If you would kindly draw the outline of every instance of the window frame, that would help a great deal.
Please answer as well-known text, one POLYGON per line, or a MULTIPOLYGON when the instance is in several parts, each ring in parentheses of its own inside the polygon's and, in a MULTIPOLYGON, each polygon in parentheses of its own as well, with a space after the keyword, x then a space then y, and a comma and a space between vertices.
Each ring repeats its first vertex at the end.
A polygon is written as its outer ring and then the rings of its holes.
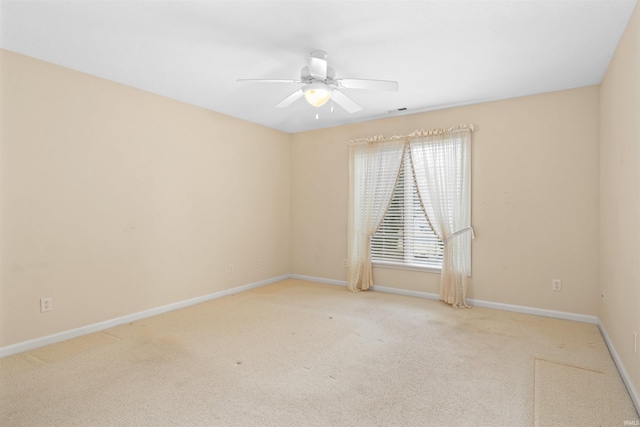
MULTIPOLYGON (((412 214, 416 213, 416 202, 419 206, 419 212, 423 215, 425 220, 433 235, 440 243, 441 250, 439 251, 440 255, 444 249, 444 244, 436 234, 431 226, 430 221, 426 216, 420 205, 420 199, 416 201, 418 188, 416 184, 411 162, 409 149, 407 147, 401 165, 401 169, 398 173, 398 178, 392 196, 392 201, 396 196, 396 192, 402 179, 403 202, 402 204, 403 222, 403 231, 401 239, 405 239, 404 230, 409 229, 409 232, 416 230, 413 223, 415 216, 412 214), (410 187, 410 191, 406 191, 408 182, 410 187), (404 215, 408 211, 413 215, 404 215)), ((438 273, 442 272, 442 255, 438 265, 433 264, 429 265, 416 263, 412 263, 411 259, 415 260, 415 253, 413 253, 413 244, 409 248, 409 257, 405 252, 403 247, 404 262, 374 258, 373 238, 371 244, 371 260, 372 266, 384 268, 416 271, 438 273)), ((384 220, 379 227, 383 226, 384 220)))

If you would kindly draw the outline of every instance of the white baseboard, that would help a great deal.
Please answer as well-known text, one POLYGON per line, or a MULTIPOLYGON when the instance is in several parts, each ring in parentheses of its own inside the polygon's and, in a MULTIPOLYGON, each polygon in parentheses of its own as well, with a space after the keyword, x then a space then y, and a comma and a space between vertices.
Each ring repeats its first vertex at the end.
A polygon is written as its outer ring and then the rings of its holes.
MULTIPOLYGON (((535 315, 594 324, 598 324, 599 320, 597 316, 588 315, 523 306, 472 299, 466 299, 469 305, 474 306, 535 315)), ((440 298, 438 294, 409 290, 377 285, 373 285, 370 290, 401 295, 437 300, 440 298)), ((288 276, 290 278, 328 284, 346 286, 346 281, 309 276, 293 274, 288 276)))
POLYGON ((613 359, 624 382, 637 411, 640 415, 640 395, 634 386, 622 362, 611 341, 602 321, 599 318, 597 324, 608 348, 613 359))
POLYGON ((376 291, 400 295, 409 296, 428 299, 435 300, 439 300, 439 295, 425 292, 408 290, 396 288, 377 285, 375 285, 369 289, 376 291))
POLYGON ((327 284, 342 286, 347 286, 347 282, 345 281, 330 279, 321 278, 317 277, 303 275, 295 274, 290 274, 287 278, 302 280, 327 284))
POLYGON ((541 316, 546 317, 561 319, 593 324, 598 324, 599 320, 597 316, 587 315, 575 313, 551 310, 532 307, 522 306, 471 299, 467 299, 467 303, 472 306, 495 309, 500 310, 541 316))
MULTIPOLYGON (((346 281, 294 274, 288 274, 194 298, 97 323, 31 340, 18 343, 0 348, 0 358, 95 332, 101 331, 112 327, 204 302, 290 278, 333 285, 346 286, 346 281)), ((473 306, 495 309, 589 323, 598 325, 611 354, 637 410, 640 414, 640 396, 634 386, 601 321, 597 316, 593 316, 507 304, 471 299, 467 299, 468 303, 473 306)), ((375 291, 435 300, 439 300, 439 295, 431 293, 375 285, 370 289, 375 291)))
MULTIPOLYGON (((521 313, 575 321, 594 324, 598 324, 599 320, 597 316, 593 316, 574 313, 550 310, 530 307, 507 304, 471 299, 467 299, 467 303, 471 306, 474 306, 521 313)), ((417 291, 413 291, 376 285, 370 290, 403 295, 417 297, 435 300, 439 300, 439 295, 437 294, 417 291)))
POLYGON ((262 286, 289 278, 289 275, 284 275, 257 282, 232 288, 195 298, 178 302, 109 320, 84 326, 74 329, 26 341, 3 347, 0 347, 0 357, 3 357, 74 338, 103 330, 126 323, 133 322, 142 319, 215 299, 262 286))

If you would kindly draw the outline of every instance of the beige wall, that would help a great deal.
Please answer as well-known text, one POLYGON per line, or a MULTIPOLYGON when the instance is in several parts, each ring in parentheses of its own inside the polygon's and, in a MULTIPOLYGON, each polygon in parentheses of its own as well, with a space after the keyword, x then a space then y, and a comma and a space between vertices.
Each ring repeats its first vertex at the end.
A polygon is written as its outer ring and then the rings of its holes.
POLYGON ((290 135, 282 133, 13 53, 0 50, 1 75, 0 196, 1 269, 0 274, 0 347, 289 273, 290 267, 290 135), (39 298, 52 295, 54 311, 39 314, 39 298), (228 264, 235 264, 235 273, 228 274, 228 264))
MULTIPOLYGON (((0 63, 0 347, 289 273, 345 281, 348 160, 347 141, 363 136, 403 134, 419 129, 474 123, 472 220, 478 236, 473 245, 473 281, 469 297, 481 300, 600 316, 637 387, 640 382, 640 363, 631 346, 631 333, 640 330, 640 193, 639 16, 636 10, 602 85, 403 116, 289 135, 2 50, 0 63), (40 315, 38 303, 42 296, 54 297, 54 311, 40 315), (551 291, 552 278, 563 279, 562 293, 551 291), (606 292, 606 302, 599 301, 600 288, 606 292), (234 274, 226 272, 229 264, 235 264, 234 274)), ((375 284, 436 294, 438 274, 375 268, 375 284)))
MULTIPOLYGON (((599 100, 597 86, 391 118, 293 135, 292 156, 292 273, 346 281, 346 269, 341 266, 346 253, 348 158, 347 143, 350 139, 375 135, 407 134, 416 129, 448 127, 461 123, 473 123, 476 128, 472 144, 472 220, 477 236, 472 248, 473 281, 469 297, 482 300, 591 315, 598 313, 598 168, 599 100), (551 284, 554 277, 562 280, 563 292, 553 292, 551 284)), ((380 285, 433 293, 438 292, 438 274, 384 269, 374 269, 374 283, 380 285)))
POLYGON ((605 293, 605 300, 601 301, 599 315, 636 388, 636 392, 640 392, 640 8, 637 7, 621 40, 600 88, 601 106, 600 159, 600 256, 601 260, 600 279, 601 290, 605 293), (638 354, 633 353, 633 331, 639 335, 638 354))

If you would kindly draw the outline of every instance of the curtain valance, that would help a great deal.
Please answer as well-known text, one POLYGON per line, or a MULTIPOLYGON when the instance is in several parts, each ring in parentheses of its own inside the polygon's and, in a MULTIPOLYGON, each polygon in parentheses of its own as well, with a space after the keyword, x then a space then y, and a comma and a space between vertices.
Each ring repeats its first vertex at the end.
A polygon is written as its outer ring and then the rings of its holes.
POLYGON ((381 135, 379 135, 363 138, 354 139, 349 142, 350 145, 355 145, 367 143, 384 142, 392 141, 409 140, 413 138, 438 135, 442 135, 447 133, 451 133, 468 130, 473 132, 475 127, 471 124, 461 124, 447 129, 443 128, 437 129, 417 130, 407 135, 396 135, 386 138, 381 135))

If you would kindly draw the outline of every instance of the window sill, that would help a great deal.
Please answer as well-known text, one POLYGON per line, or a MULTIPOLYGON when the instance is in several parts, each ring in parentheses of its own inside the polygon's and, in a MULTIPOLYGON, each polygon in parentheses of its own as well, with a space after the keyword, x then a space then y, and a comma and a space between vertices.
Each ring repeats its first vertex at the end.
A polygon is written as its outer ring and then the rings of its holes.
POLYGON ((441 273, 441 268, 435 267, 430 267, 422 266, 407 264, 396 263, 386 262, 372 262, 372 266, 377 268, 394 269, 416 271, 439 274, 441 273))

